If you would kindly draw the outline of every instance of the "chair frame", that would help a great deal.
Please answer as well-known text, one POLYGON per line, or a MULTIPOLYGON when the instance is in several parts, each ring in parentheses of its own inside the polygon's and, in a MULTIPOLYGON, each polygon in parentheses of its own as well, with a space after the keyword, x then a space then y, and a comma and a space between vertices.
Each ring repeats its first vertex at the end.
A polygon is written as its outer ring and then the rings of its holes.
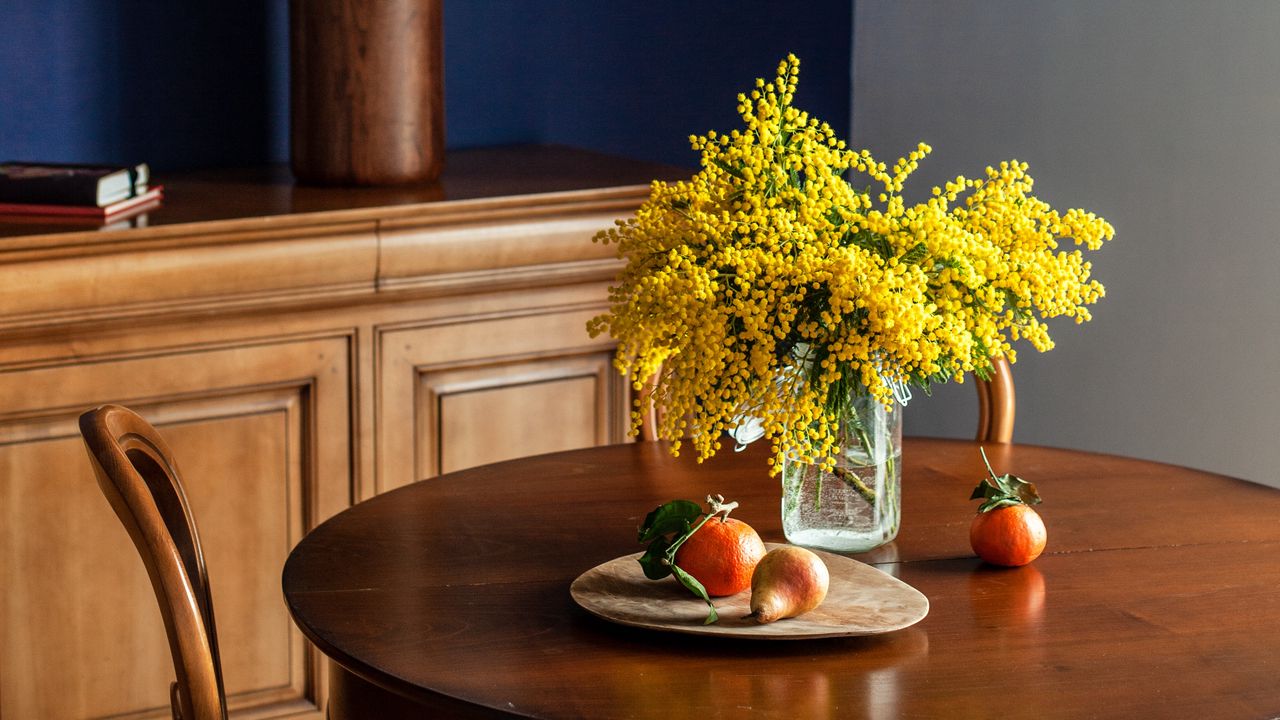
POLYGON ((1012 372, 1009 362, 1004 356, 992 358, 992 369, 988 381, 974 377, 979 403, 979 420, 976 441, 986 443, 1012 443, 1015 416, 1016 402, 1012 372))
POLYGON ((197 530, 171 450, 154 427, 132 410, 116 405, 106 405, 80 415, 79 426, 99 486, 128 533, 144 562, 163 617, 177 679, 169 688, 173 716, 182 720, 226 720, 226 703, 209 580, 197 530))
MULTIPOLYGON (((1012 371, 1007 358, 1000 356, 991 359, 992 369, 987 381, 974 376, 979 405, 979 420, 975 440, 984 443, 1012 443, 1016 404, 1012 371)), ((641 429, 641 439, 647 441, 657 440, 657 428, 662 410, 651 400, 656 374, 647 380, 640 391, 640 407, 643 414, 641 429)))

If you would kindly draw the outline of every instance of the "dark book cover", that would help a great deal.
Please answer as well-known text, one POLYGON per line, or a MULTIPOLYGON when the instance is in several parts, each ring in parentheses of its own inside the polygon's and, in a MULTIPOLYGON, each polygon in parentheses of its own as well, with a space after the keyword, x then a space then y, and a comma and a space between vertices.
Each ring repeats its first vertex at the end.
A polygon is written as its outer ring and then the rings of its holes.
POLYGON ((52 216, 58 216, 70 220, 107 220, 123 215, 153 209, 159 206, 163 195, 163 185, 154 185, 142 193, 104 206, 21 203, 9 203, 0 201, 0 219, 11 222, 15 217, 26 216, 48 219, 52 216))
POLYGON ((14 203, 100 207, 110 205, 146 192, 149 179, 149 170, 146 164, 131 166, 114 166, 13 162, 0 163, 0 203, 14 203))

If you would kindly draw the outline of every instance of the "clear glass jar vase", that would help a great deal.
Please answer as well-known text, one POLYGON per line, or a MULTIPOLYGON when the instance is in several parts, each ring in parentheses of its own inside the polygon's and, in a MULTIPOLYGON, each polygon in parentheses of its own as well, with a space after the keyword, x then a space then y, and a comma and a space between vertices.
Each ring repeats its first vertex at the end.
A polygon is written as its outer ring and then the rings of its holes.
POLYGON ((895 402, 890 408, 869 395, 853 394, 841 412, 840 433, 843 438, 833 471, 825 471, 819 466, 784 457, 782 473, 782 517, 785 536, 793 544, 839 552, 864 552, 889 542, 896 537, 900 523, 901 425, 902 407, 895 402))

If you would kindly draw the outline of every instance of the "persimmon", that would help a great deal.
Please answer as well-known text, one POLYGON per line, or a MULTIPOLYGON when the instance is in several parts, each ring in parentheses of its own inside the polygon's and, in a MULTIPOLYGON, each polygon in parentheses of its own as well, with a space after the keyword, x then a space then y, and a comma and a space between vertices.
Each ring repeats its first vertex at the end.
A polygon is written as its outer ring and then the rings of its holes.
POLYGON ((750 588, 754 570, 766 552, 765 545, 756 531, 748 524, 735 518, 715 516, 711 517, 682 543, 675 556, 675 564, 698 580, 712 597, 733 595, 750 588))
POLYGON ((990 475, 979 483, 969 499, 985 499, 970 525, 970 543, 973 550, 981 559, 991 564, 1010 567, 1026 565, 1036 559, 1044 550, 1047 540, 1047 530, 1039 514, 1031 505, 1040 503, 1041 499, 1033 484, 1009 474, 997 477, 992 469, 984 451, 980 451, 990 475))

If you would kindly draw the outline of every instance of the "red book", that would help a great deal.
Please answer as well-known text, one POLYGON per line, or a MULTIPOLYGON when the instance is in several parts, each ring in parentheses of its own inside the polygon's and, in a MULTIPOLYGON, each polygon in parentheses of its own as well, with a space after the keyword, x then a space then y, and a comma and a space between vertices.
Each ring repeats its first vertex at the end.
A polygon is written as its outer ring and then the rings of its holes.
POLYGON ((163 186, 157 185, 138 195, 103 206, 89 205, 38 204, 26 203, 11 203, 0 202, 0 215, 55 216, 108 220, 118 217, 124 213, 139 212, 159 206, 163 193, 163 186))

